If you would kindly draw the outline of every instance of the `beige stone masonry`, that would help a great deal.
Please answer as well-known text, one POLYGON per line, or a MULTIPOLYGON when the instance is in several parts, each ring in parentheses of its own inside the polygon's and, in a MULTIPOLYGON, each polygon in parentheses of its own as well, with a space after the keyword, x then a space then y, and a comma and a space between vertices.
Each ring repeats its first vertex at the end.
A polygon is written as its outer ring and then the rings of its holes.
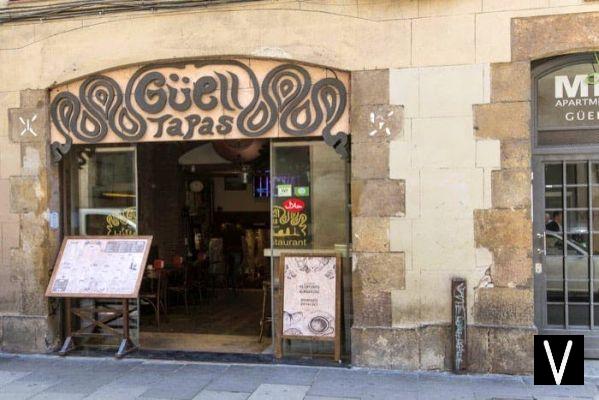
POLYGON ((0 208, 2 259, 0 266, 0 322, 1 327, 0 350, 5 351, 45 352, 54 349, 58 342, 57 317, 50 313, 49 301, 44 295, 50 272, 50 265, 57 251, 58 232, 49 230, 47 218, 49 210, 58 210, 58 167, 50 162, 48 142, 49 138, 48 109, 48 96, 45 90, 25 90, 20 93, 19 107, 5 110, 10 119, 9 130, 2 138, 10 138, 10 144, 3 148, 0 157, 0 208), (20 119, 26 120, 36 114, 38 118, 29 126, 35 133, 20 134, 28 126, 20 119), (15 153, 8 158, 3 151, 12 148, 15 153))
POLYGON ((530 62, 524 60, 523 62, 503 63, 492 64, 491 69, 491 101, 495 103, 500 102, 509 102, 530 101, 531 97, 530 62))
POLYGON ((492 187, 501 190, 492 190, 492 206, 496 208, 531 208, 531 175, 529 169, 523 168, 521 169, 504 169, 492 172, 492 187))
POLYGON ((403 216, 405 213, 405 182, 396 180, 384 179, 371 179, 367 180, 361 179, 357 179, 352 182, 351 193, 352 215, 362 217, 392 217, 403 216))
POLYGON ((599 13, 579 13, 577 14, 567 14, 528 18, 515 18, 512 23, 512 61, 525 61, 538 59, 551 56, 571 53, 596 50, 599 43, 599 38, 597 34, 597 28, 599 21, 599 13))
POLYGON ((415 0, 387 1, 353 0, 315 1, 265 1, 185 10, 180 12, 130 13, 0 25, 0 228, 3 254, 0 269, 0 346, 2 350, 45 351, 53 346, 55 331, 49 305, 41 295, 58 237, 47 225, 47 211, 59 211, 57 171, 48 161, 46 143, 21 142, 9 128, 9 109, 23 109, 12 118, 13 126, 45 104, 41 93, 23 91, 27 88, 43 90, 105 70, 163 60, 178 60, 220 56, 275 58, 351 71, 352 183, 355 187, 352 223, 356 319, 352 331, 352 361, 357 365, 409 369, 447 369, 451 368, 449 282, 457 275, 468 279, 469 329, 469 370, 480 372, 531 372, 532 299, 530 195, 530 63, 543 57, 599 49, 598 15, 599 3, 581 0, 415 0), (367 198, 365 190, 373 190, 388 198, 367 198))
MULTIPOLYGON (((352 329, 352 361, 358 365, 373 365, 369 354, 377 351, 376 344, 362 338, 378 334, 376 341, 386 340, 384 335, 388 331, 380 331, 381 327, 392 328, 392 292, 405 288, 405 254, 401 252, 392 252, 390 246, 390 224, 392 218, 403 217, 406 211, 406 186, 404 180, 390 178, 390 149, 393 143, 402 143, 405 135, 403 106, 389 104, 389 70, 352 72, 352 106, 351 110, 352 136, 352 155, 353 159, 351 195, 352 203, 353 287, 352 293, 353 297, 354 321, 352 329)), ((395 355, 403 361, 380 360, 376 363, 390 368, 395 362, 404 362, 414 368, 408 354, 395 355)))
POLYGON ((495 103, 476 105, 474 109, 475 117, 474 124, 477 138, 494 139, 525 139, 529 138, 530 111, 530 102, 495 103))
POLYGON ((533 292, 528 288, 519 289, 498 287, 496 288, 481 288, 477 290, 476 297, 476 302, 472 319, 473 324, 493 325, 520 326, 532 326, 534 313, 533 306, 533 292))

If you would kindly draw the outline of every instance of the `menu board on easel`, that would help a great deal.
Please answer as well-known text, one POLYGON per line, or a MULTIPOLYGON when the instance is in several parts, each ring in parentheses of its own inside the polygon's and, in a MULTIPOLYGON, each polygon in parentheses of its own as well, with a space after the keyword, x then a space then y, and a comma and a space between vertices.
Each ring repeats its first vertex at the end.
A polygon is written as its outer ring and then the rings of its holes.
POLYGON ((86 236, 84 237, 66 237, 63 242, 51 279, 46 292, 47 297, 91 298, 137 298, 152 239, 152 236, 86 236))
POLYGON ((335 359, 340 361, 341 351, 341 258, 334 254, 326 255, 282 255, 280 259, 280 281, 282 294, 279 301, 281 319, 278 332, 279 336, 277 354, 282 357, 282 339, 300 339, 326 341, 335 341, 335 359))

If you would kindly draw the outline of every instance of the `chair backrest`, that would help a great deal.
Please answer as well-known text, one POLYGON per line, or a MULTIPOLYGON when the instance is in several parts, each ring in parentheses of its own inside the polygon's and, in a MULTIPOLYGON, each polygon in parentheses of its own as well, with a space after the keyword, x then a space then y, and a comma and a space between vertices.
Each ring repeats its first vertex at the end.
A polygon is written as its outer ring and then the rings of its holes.
POLYGON ((184 260, 182 256, 177 256, 179 255, 175 256, 174 256, 172 260, 172 263, 175 268, 180 268, 183 266, 183 262, 184 260))
POLYGON ((200 251, 197 254, 197 261, 200 262, 204 262, 207 258, 208 256, 206 252, 200 251))
POLYGON ((153 263, 153 268, 156 270, 160 270, 164 268, 165 264, 164 260, 160 259, 155 259, 153 263))

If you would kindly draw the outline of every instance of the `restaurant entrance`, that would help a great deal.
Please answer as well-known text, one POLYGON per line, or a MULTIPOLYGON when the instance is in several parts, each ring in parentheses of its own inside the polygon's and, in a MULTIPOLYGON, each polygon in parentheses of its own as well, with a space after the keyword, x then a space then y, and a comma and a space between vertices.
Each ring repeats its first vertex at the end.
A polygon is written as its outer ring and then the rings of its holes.
MULTIPOLYGON (((307 254, 336 252, 344 257, 346 298, 349 305, 351 283, 348 257, 348 164, 320 139, 286 140, 250 139, 201 142, 140 143, 132 145, 76 145, 64 160, 65 170, 64 177, 69 220, 68 235, 153 235, 153 241, 139 299, 133 307, 132 324, 136 331, 134 337, 141 349, 246 354, 272 354, 273 310, 277 310, 277 272, 279 256, 284 253, 307 254)), ((333 352, 329 342, 287 343, 286 354, 319 356, 333 352)))

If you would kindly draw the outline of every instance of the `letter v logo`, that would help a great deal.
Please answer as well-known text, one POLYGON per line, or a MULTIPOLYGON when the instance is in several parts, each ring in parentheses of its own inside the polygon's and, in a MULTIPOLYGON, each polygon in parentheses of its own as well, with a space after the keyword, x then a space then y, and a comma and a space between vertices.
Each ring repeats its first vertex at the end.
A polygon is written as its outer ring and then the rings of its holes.
POLYGON ((573 343, 572 340, 568 340, 566 347, 560 366, 559 371, 557 370, 554 358, 548 341, 544 339, 543 344, 548 358, 555 381, 557 385, 561 385, 562 380, 573 343))

